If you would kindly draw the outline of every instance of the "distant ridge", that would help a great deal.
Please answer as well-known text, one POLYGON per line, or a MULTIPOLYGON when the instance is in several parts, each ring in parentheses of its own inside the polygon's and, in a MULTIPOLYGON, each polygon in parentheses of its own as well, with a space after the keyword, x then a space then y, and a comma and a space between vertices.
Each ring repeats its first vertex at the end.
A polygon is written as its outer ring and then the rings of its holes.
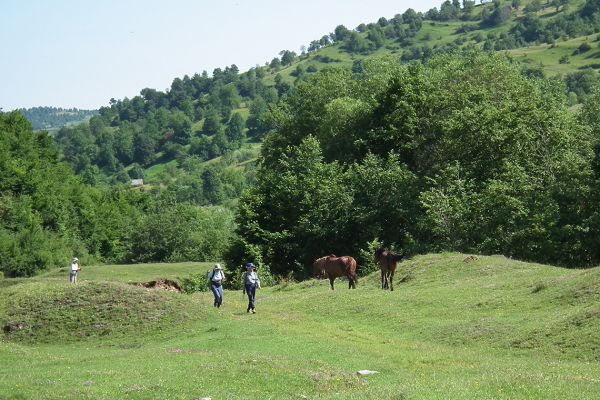
POLYGON ((47 106, 40 106, 42 107, 23 108, 19 109, 32 124, 34 130, 57 130, 66 125, 70 125, 83 122, 98 114, 98 110, 86 110, 75 108, 71 108, 67 109, 47 106))

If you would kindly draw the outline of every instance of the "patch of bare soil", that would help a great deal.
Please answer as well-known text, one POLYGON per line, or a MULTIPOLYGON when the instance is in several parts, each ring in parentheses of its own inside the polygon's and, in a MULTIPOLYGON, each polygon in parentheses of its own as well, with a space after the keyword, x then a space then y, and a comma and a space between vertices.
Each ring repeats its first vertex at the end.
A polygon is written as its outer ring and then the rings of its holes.
POLYGON ((165 279, 159 279, 141 284, 138 285, 150 289, 154 289, 170 291, 175 292, 181 292, 183 291, 179 284, 173 280, 165 279))

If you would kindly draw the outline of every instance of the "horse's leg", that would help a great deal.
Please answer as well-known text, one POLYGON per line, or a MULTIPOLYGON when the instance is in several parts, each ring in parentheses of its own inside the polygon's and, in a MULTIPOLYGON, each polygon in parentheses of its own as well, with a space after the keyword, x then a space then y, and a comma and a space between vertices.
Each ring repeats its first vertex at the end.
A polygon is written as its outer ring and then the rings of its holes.
POLYGON ((391 291, 395 290, 393 288, 393 280, 395 269, 392 269, 390 272, 390 289, 391 291))
POLYGON ((382 268, 381 271, 381 287, 382 289, 386 288, 384 286, 384 272, 382 268))
POLYGON ((384 289, 389 289, 389 272, 387 269, 384 273, 384 289))
POLYGON ((354 278, 351 272, 347 270, 345 274, 346 278, 347 277, 349 284, 349 289, 355 288, 354 279, 354 278))
POLYGON ((389 289, 390 281, 390 272, 388 269, 385 274, 385 289, 389 289))
POLYGON ((334 283, 335 277, 329 277, 331 288, 333 291, 334 289, 334 283))

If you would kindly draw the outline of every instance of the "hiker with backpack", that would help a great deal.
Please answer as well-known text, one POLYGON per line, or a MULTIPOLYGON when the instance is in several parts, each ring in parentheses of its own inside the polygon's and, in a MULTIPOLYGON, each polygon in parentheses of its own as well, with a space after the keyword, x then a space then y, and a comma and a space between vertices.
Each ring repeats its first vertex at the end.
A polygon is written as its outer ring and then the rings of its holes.
POLYGON ((218 308, 222 305, 223 299, 223 289, 222 285, 225 280, 225 275, 219 263, 215 264, 215 265, 213 270, 209 277, 210 281, 211 289, 215 298, 214 303, 214 307, 218 308))
POLYGON ((249 303, 247 309, 247 313, 256 313, 255 304, 255 297, 256 289, 259 288, 260 290, 260 280, 256 272, 256 268, 252 262, 249 262, 246 266, 246 272, 243 273, 242 277, 243 289, 243 293, 248 295, 249 303))

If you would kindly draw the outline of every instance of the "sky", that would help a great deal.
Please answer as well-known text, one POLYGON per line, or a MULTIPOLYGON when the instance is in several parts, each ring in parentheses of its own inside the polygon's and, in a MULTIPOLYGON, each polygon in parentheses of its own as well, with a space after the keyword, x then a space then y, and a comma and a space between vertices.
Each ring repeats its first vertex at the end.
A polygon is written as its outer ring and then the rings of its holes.
POLYGON ((341 24, 352 30, 361 23, 375 22, 381 17, 390 18, 411 8, 423 12, 440 5, 442 0, 314 0, 292 1, 268 0, 43 0, 0 0, 0 107, 2 111, 39 106, 50 106, 66 108, 94 109, 108 105, 110 98, 133 97, 146 87, 165 91, 174 79, 206 70, 211 76, 213 70, 235 64, 242 73, 255 65, 264 65, 285 49, 300 53, 300 47, 331 32, 341 24))

